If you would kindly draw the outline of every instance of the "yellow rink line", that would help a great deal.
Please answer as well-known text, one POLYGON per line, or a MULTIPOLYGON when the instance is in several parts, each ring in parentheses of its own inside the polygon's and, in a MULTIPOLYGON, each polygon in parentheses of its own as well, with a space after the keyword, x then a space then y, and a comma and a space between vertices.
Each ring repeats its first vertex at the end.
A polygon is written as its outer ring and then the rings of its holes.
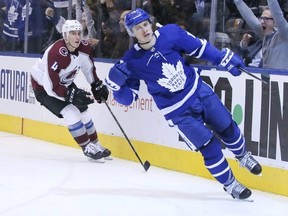
MULTIPOLYGON (((163 168, 206 178, 213 179, 205 167, 200 153, 184 150, 177 149, 149 143, 131 140, 138 154, 141 158, 143 162, 147 159, 151 164, 151 169, 155 166, 163 168)), ((67 128, 66 127, 12 116, 0 114, 0 131, 3 131, 18 134, 43 140, 68 146, 78 148, 77 144, 72 138, 67 128)), ((256 189, 281 195, 288 196, 288 170, 266 166, 262 166, 263 168, 262 176, 256 176, 252 175, 246 170, 239 167, 238 163, 234 160, 228 159, 230 165, 237 179, 247 187, 256 189)), ((98 134, 100 140, 103 145, 111 150, 114 157, 125 159, 133 161, 138 161, 134 153, 125 138, 104 134, 98 134)), ((141 166, 139 163, 139 169, 143 169, 141 166)))

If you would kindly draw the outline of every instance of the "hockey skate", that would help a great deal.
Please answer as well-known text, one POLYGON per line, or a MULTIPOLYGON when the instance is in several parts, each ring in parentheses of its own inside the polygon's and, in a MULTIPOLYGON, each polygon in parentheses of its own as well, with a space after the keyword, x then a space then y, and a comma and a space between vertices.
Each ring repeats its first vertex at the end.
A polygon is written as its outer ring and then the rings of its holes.
POLYGON ((86 155, 89 161, 94 162, 104 163, 105 162, 104 157, 102 151, 102 150, 97 144, 93 143, 90 143, 88 144, 84 147, 82 147, 84 154, 85 155, 86 155))
POLYGON ((250 197, 252 193, 250 189, 247 188, 241 184, 235 179, 234 180, 230 185, 226 186, 224 186, 224 190, 229 194, 235 199, 245 200, 246 199, 250 197))
POLYGON ((112 160, 113 158, 111 156, 111 151, 108 149, 104 147, 98 142, 96 144, 102 152, 102 154, 105 160, 112 160))
POLYGON ((244 167, 248 170, 253 174, 258 175, 260 175, 262 171, 262 168, 260 164, 255 160, 251 154, 251 152, 247 152, 244 156, 240 157, 236 157, 236 158, 240 165, 240 167, 244 167))

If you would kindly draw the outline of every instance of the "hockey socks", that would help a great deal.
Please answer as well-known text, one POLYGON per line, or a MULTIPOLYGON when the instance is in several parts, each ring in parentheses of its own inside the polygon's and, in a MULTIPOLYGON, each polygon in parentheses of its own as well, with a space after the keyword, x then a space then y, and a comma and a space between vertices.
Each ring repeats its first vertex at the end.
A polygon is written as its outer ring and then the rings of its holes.
POLYGON ((220 143, 214 136, 209 143, 205 146, 201 147, 199 150, 201 153, 204 159, 205 165, 208 170, 212 175, 215 179, 216 179, 222 184, 227 184, 232 183, 234 177, 231 169, 227 161, 222 152, 220 143))
POLYGON ((251 152, 247 152, 245 140, 243 135, 238 127, 235 122, 232 122, 229 127, 220 134, 222 138, 222 140, 225 145, 230 151, 234 153, 235 156, 241 167, 244 167, 252 173, 256 175, 257 175, 261 174, 262 170, 261 165, 255 160, 251 154, 251 152))
POLYGON ((247 188, 241 184, 236 180, 230 167, 227 161, 222 152, 220 143, 214 136, 209 143, 209 144, 200 148, 200 152, 201 152, 204 159, 205 165, 214 178, 224 185, 224 190, 234 198, 237 199, 246 199, 251 196, 252 193, 250 189, 247 188))
POLYGON ((68 126, 69 131, 74 139, 78 144, 81 147, 86 146, 90 141, 90 140, 85 127, 81 120, 78 122, 74 124, 68 126))

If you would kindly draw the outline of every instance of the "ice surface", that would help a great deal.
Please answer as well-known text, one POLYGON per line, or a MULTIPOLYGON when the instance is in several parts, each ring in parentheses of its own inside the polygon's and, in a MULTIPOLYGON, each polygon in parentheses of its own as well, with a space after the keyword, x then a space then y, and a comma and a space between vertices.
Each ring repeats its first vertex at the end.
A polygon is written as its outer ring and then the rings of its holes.
POLYGON ((158 168, 152 165, 147 173, 139 163, 115 158, 111 161, 107 161, 103 164, 88 162, 80 149, 72 148, 18 135, 0 132, 0 216, 84 216, 88 215, 101 216, 198 216, 202 215, 209 216, 256 216, 287 215, 288 209, 288 197, 280 196, 264 192, 253 190, 253 202, 248 202, 236 200, 226 193, 218 182, 190 175, 158 168))

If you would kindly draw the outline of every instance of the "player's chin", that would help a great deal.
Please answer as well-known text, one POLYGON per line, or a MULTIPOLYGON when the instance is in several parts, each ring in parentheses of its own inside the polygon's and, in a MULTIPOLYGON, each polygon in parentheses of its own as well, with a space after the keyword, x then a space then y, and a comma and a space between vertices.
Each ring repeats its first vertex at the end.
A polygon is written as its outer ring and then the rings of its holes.
POLYGON ((77 48, 80 46, 80 42, 75 42, 74 45, 74 47, 78 47, 77 48))
POLYGON ((153 35, 151 34, 147 34, 144 36, 144 40, 147 42, 151 41, 153 35))

